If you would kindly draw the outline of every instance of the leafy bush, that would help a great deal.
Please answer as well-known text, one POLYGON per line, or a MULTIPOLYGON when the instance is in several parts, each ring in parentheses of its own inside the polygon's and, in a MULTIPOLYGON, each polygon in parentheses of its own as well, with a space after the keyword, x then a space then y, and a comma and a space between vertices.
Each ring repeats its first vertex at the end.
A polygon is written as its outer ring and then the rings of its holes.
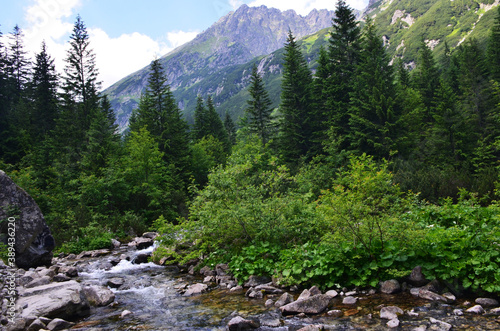
POLYGON ((59 249, 61 252, 77 254, 83 251, 90 250, 102 249, 107 248, 112 248, 111 240, 116 236, 114 234, 101 227, 96 223, 92 223, 84 228, 80 229, 80 235, 72 240, 67 242, 63 243, 59 249))

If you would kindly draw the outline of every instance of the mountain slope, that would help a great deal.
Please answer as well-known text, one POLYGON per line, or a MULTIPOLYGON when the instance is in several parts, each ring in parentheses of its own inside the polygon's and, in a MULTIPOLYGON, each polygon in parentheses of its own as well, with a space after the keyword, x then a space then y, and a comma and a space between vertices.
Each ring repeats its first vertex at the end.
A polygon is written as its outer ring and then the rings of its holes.
MULTIPOLYGON (((176 98, 180 104, 181 108, 188 110, 194 106, 195 98, 198 93, 219 95, 226 87, 233 88, 231 81, 226 84, 212 84, 213 88, 203 89, 200 83, 207 82, 211 83, 209 77, 216 75, 226 68, 244 64, 257 57, 268 54, 284 46, 289 28, 298 39, 331 25, 332 11, 322 10, 314 10, 305 17, 298 15, 292 10, 282 12, 276 9, 263 6, 259 7, 250 7, 243 5, 237 10, 225 16, 193 40, 159 59, 166 70, 167 77, 176 98), (196 89, 195 85, 201 86, 196 89)), ((136 106, 141 93, 147 83, 147 78, 149 71, 149 66, 128 76, 104 91, 108 96, 117 116, 118 123, 122 128, 126 126, 132 109, 136 106)), ((189 119, 189 110, 186 114, 189 119)), ((231 78, 226 75, 227 80, 231 78)))

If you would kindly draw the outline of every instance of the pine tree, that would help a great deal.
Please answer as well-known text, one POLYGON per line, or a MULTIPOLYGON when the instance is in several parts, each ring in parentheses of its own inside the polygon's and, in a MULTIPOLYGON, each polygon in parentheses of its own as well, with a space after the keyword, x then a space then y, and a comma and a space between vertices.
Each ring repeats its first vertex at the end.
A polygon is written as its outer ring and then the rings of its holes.
POLYGON ((80 16, 78 14, 70 39, 70 48, 67 52, 66 65, 64 69, 65 74, 63 87, 66 95, 66 100, 72 104, 76 103, 79 105, 78 120, 84 131, 89 128, 93 111, 97 109, 99 104, 98 92, 102 83, 98 79, 98 71, 96 67, 96 61, 95 54, 91 47, 88 33, 85 25, 80 16))
POLYGON ((5 48, 2 42, 3 36, 2 32, 0 30, 0 160, 2 160, 6 150, 5 142, 7 138, 8 132, 8 123, 7 119, 8 109, 8 91, 7 60, 5 55, 6 53, 5 48))
POLYGON ((205 108, 203 98, 199 95, 197 98, 197 102, 196 107, 194 113, 194 118, 193 137, 195 140, 199 140, 203 138, 206 134, 207 130, 206 126, 207 124, 207 109, 205 108))
POLYGON ((498 6, 497 11, 497 15, 495 18, 494 24, 491 28, 490 37, 488 43, 487 53, 488 65, 491 74, 491 78, 500 83, 500 6, 498 6))
POLYGON ((317 61, 318 65, 316 69, 315 76, 313 83, 313 120, 311 124, 313 146, 312 147, 313 154, 319 154, 322 150, 323 146, 322 145, 327 138, 328 126, 328 113, 327 109, 328 93, 328 79, 330 75, 329 70, 329 59, 327 50, 321 45, 319 52, 318 60, 317 61))
POLYGON ((216 110, 212 97, 209 95, 207 98, 207 125, 208 131, 207 133, 215 138, 219 141, 224 145, 226 151, 230 151, 230 146, 228 138, 228 134, 221 119, 216 110))
POLYGON ((331 34, 328 51, 329 59, 329 76, 327 80, 327 84, 328 98, 326 103, 327 109, 327 119, 330 130, 330 135, 336 142, 340 150, 346 148, 345 137, 349 130, 348 124, 349 120, 348 110, 350 94, 353 90, 352 79, 355 73, 360 51, 360 42, 361 34, 355 18, 354 11, 342 0, 338 0, 333 21, 333 30, 331 34))
POLYGON ((249 88, 250 98, 247 102, 249 106, 246 110, 248 117, 249 132, 255 134, 261 139, 263 144, 266 144, 271 138, 274 132, 275 125, 272 122, 272 113, 271 104, 272 104, 267 91, 264 86, 262 78, 258 72, 257 66, 255 63, 252 70, 250 86, 249 88))
POLYGON ((289 30, 287 41, 285 45, 285 50, 283 68, 283 77, 281 85, 282 88, 280 110, 282 116, 280 126, 280 131, 281 137, 280 146, 281 152, 287 162, 295 162, 301 157, 306 155, 312 146, 311 139, 312 141, 312 96, 311 92, 312 86, 312 78, 305 59, 291 31, 289 30))
POLYGON ((10 39, 8 58, 8 63, 9 73, 14 85, 12 89, 14 98, 14 102, 17 102, 28 85, 30 73, 30 61, 26 58, 27 52, 25 51, 23 42, 24 34, 17 24, 8 38, 10 39))
POLYGON ((432 118, 431 113, 431 108, 434 102, 433 98, 436 90, 437 90, 439 82, 439 73, 433 56, 432 51, 422 37, 417 66, 413 79, 416 88, 421 94, 427 113, 423 121, 429 122, 432 118))
POLYGON ((224 126, 228 135, 228 139, 230 143, 231 146, 236 144, 236 127, 233 120, 232 119, 228 112, 226 110, 224 122, 224 126))
POLYGON ((37 54, 33 72, 33 76, 31 84, 33 93, 32 127, 33 133, 33 139, 40 140, 48 134, 55 126, 55 121, 58 115, 58 98, 57 94, 58 84, 58 78, 55 69, 54 61, 47 53, 45 41, 41 47, 41 52, 37 54))
POLYGON ((351 95, 349 114, 349 126, 348 139, 352 150, 373 155, 377 158, 388 158, 390 151, 395 149, 396 131, 395 126, 398 119, 395 104, 395 92, 393 70, 389 64, 390 60, 387 54, 381 38, 377 35, 373 21, 367 17, 362 43, 362 47, 356 67, 356 72, 353 78, 353 88, 351 95))

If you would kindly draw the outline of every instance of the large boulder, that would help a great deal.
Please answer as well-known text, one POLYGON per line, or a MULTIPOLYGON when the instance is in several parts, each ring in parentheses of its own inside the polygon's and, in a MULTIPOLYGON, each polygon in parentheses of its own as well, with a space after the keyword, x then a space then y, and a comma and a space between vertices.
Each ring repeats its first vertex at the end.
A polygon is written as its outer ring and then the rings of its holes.
POLYGON ((323 294, 311 296, 300 300, 298 300, 280 307, 280 309, 283 315, 296 314, 304 313, 307 314, 318 314, 324 311, 328 307, 331 297, 323 294))
POLYGON ((88 302, 83 293, 81 284, 72 280, 66 282, 49 284, 22 290, 19 292, 20 296, 17 303, 19 307, 24 307, 20 317, 42 316, 50 318, 60 318, 68 320, 73 320, 80 317, 84 317, 90 315, 90 307, 88 302))
POLYGON ((0 237, 3 242, 7 244, 9 227, 8 217, 13 217, 15 225, 15 244, 16 262, 17 266, 25 269, 45 265, 50 265, 53 257, 52 251, 55 246, 55 242, 50 230, 45 221, 41 211, 33 198, 11 180, 4 172, 0 170, 0 218, 3 222, 0 223, 0 237))

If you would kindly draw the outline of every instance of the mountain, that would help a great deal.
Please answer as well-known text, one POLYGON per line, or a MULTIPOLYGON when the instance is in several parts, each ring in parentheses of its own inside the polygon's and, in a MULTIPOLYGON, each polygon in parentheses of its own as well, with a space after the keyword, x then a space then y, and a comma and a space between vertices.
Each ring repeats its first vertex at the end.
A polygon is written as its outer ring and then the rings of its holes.
POLYGON ((469 38, 475 38, 484 44, 489 34, 489 30, 493 23, 496 10, 490 10, 499 5, 500 0, 383 0, 379 1, 371 0, 365 13, 373 18, 379 33, 383 37, 389 53, 395 58, 402 58, 410 67, 414 67, 420 45, 423 38, 429 47, 434 50, 434 55, 437 60, 445 51, 445 41, 452 50, 469 38))
MULTIPOLYGON (((289 28, 298 39, 330 26, 334 12, 325 10, 314 10, 305 17, 297 14, 292 10, 282 12, 277 9, 264 7, 249 7, 243 4, 239 9, 223 17, 209 28, 200 34, 193 40, 162 57, 160 61, 166 71, 167 78, 176 99, 189 120, 191 111, 194 107, 196 97, 199 93, 205 97, 209 94, 213 94, 214 100, 218 105, 226 101, 219 97, 222 93, 227 99, 238 92, 245 86, 244 79, 235 85, 232 75, 238 66, 243 65, 260 56, 267 55, 283 47, 289 28), (224 79, 215 84, 214 79, 221 75, 224 79)), ((124 78, 104 91, 108 96, 116 114, 118 123, 122 129, 128 124, 128 119, 132 110, 137 104, 142 91, 146 85, 149 72, 148 66, 124 78)))

